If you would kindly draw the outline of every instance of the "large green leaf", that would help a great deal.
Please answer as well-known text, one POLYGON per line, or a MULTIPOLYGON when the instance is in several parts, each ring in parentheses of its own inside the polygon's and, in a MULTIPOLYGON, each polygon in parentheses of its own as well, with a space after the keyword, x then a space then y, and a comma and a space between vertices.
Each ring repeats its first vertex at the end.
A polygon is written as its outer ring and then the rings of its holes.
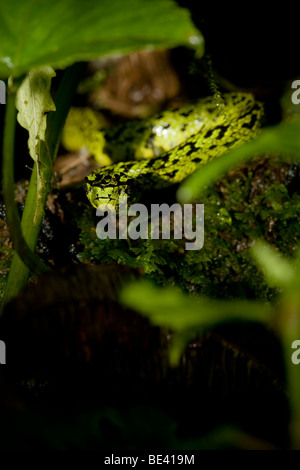
POLYGON ((182 44, 190 44, 198 47, 200 56, 203 52, 203 40, 201 35, 191 22, 188 11, 177 6, 174 0, 31 0, 0 0, 0 76, 4 78, 11 75, 18 76, 29 71, 31 68, 46 65, 50 65, 55 68, 62 68, 76 61, 87 60, 98 56, 131 51, 148 47, 176 46, 182 44))

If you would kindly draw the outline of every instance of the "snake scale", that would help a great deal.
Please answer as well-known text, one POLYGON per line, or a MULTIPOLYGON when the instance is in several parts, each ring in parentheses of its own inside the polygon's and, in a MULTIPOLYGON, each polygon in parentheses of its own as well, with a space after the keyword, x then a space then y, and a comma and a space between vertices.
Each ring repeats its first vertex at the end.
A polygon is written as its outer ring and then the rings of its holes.
MULTIPOLYGON (((92 205, 96 208, 100 205, 111 204, 118 210, 119 196, 126 195, 130 204, 137 202, 144 191, 164 188, 182 181, 194 172, 196 168, 214 158, 219 157, 227 151, 256 136, 261 126, 263 115, 263 105, 254 99, 253 94, 238 92, 224 94, 219 104, 214 97, 204 98, 193 104, 189 104, 175 110, 169 110, 146 120, 134 121, 126 125, 120 125, 104 131, 105 140, 98 134, 94 132, 94 137, 89 137, 86 130, 83 138, 93 151, 92 146, 104 155, 109 154, 116 163, 99 169, 90 174, 86 179, 86 190, 87 196, 92 205)), ((93 128, 98 126, 94 121, 93 128)), ((89 126, 85 122, 85 130, 89 126)))

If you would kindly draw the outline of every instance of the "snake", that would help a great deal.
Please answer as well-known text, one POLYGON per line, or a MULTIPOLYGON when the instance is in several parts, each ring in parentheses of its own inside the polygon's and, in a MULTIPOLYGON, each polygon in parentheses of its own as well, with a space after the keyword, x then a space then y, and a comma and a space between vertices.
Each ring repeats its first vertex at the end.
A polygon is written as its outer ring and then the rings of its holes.
POLYGON ((166 188, 182 181, 189 176, 200 166, 215 158, 220 157, 229 150, 255 137, 260 131, 264 114, 263 104, 250 93, 237 92, 233 93, 224 93, 220 102, 213 96, 202 98, 195 103, 190 103, 176 109, 168 110, 150 118, 118 125, 109 129, 95 130, 101 125, 94 120, 93 124, 94 138, 89 135, 86 121, 82 135, 82 142, 86 141, 88 146, 101 158, 105 157, 110 164, 96 170, 86 177, 86 196, 94 208, 109 204, 118 212, 119 196, 127 196, 129 203, 133 204, 139 200, 144 192, 166 188))

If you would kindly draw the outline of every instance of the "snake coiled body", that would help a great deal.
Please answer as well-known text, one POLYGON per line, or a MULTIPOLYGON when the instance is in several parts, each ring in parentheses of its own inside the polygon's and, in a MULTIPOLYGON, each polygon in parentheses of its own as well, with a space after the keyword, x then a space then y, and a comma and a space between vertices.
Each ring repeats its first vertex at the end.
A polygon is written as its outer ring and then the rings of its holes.
MULTIPOLYGON (((174 120, 177 113, 181 127, 183 116, 185 121, 185 131, 191 119, 197 119, 200 130, 196 133, 177 145, 174 138, 175 147, 156 158, 150 158, 138 161, 124 161, 97 170, 87 177, 86 182, 87 197, 94 207, 110 204, 117 208, 120 195, 127 195, 131 204, 137 201, 145 190, 160 189, 181 181, 194 172, 197 167, 214 158, 219 157, 227 151, 256 136, 260 128, 263 115, 263 107, 261 103, 256 101, 251 94, 243 93, 229 93, 223 95, 223 106, 219 108, 213 97, 200 100, 194 108, 190 107, 190 114, 184 109, 184 117, 181 110, 174 111, 172 119, 174 120), (198 117, 194 117, 197 110, 198 117)), ((151 143, 155 142, 154 126, 146 128, 148 133, 146 140, 140 135, 139 140, 143 140, 148 150, 151 143)), ((170 125, 167 117, 162 114, 159 118, 160 138, 162 128, 169 129, 170 125)), ((125 148, 125 136, 127 136, 126 144, 130 149, 130 132, 125 128, 123 135, 120 129, 118 132, 125 148)), ((133 133, 132 143, 136 141, 136 137, 133 133)), ((167 116, 171 115, 169 110, 167 116)))

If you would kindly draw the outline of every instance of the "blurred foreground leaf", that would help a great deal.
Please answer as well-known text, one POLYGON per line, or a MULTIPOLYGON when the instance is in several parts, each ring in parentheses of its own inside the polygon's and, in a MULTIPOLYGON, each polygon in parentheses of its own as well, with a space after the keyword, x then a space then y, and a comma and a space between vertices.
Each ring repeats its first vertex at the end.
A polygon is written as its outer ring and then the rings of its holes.
POLYGON ((158 288, 146 281, 128 285, 121 293, 121 301, 127 306, 137 311, 144 316, 148 317, 150 321, 153 325, 171 328, 174 331, 175 335, 170 355, 171 364, 175 366, 178 362, 183 351, 189 341, 195 338, 195 335, 200 334, 220 323, 236 320, 267 322, 271 317, 271 308, 268 303, 264 303, 240 300, 226 301, 211 300, 205 297, 194 298, 185 294, 176 287, 158 288))
POLYGON ((258 241, 252 249, 252 253, 257 262, 263 269, 266 279, 269 284, 274 284, 281 288, 281 294, 277 302, 276 309, 276 314, 274 309, 274 313, 276 317, 277 330, 282 342, 284 352, 286 368, 288 386, 290 397, 291 419, 291 433, 292 447, 299 450, 300 448, 300 380, 298 358, 300 352, 295 351, 296 361, 294 357, 294 350, 298 348, 297 342, 300 338, 300 268, 299 264, 300 258, 300 252, 299 247, 294 263, 281 255, 271 246, 264 242, 258 241))
POLYGON ((263 269, 267 280, 271 285, 274 284, 279 287, 289 287, 295 280, 295 270, 290 261, 285 258, 278 252, 268 244, 262 241, 258 241, 252 248, 252 253, 257 262, 263 269))

